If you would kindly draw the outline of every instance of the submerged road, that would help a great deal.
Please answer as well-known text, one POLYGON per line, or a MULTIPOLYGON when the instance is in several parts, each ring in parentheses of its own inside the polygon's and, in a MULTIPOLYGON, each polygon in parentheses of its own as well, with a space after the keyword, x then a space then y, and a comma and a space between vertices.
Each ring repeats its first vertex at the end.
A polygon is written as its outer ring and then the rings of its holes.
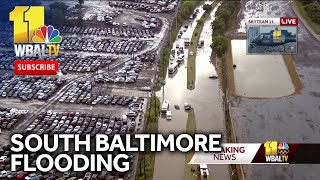
MULTIPOLYGON (((320 70, 320 64, 319 60, 320 54, 320 43, 305 26, 301 20, 299 20, 298 31, 298 54, 292 56, 298 73, 304 87, 300 93, 285 97, 274 99, 252 99, 236 97, 232 97, 230 102, 232 122, 234 126, 237 137, 238 143, 261 143, 272 140, 283 141, 289 143, 319 143, 320 139, 320 90, 320 70)), ((244 165, 244 174, 246 179, 251 179, 268 180, 272 179, 277 180, 318 180, 320 175, 320 164, 311 164, 297 165, 291 164, 289 165, 244 165)), ((243 3, 242 8, 245 17, 297 17, 291 7, 291 1, 264 1, 253 0, 243 3)), ((278 87, 269 87, 271 89, 278 87)))
MULTIPOLYGON (((198 48, 196 58, 196 85, 194 90, 187 90, 187 58, 180 66, 175 74, 167 76, 166 84, 161 91, 157 92, 157 96, 162 100, 169 100, 170 104, 170 110, 172 113, 172 120, 168 121, 165 117, 161 117, 159 120, 158 132, 163 134, 176 133, 181 133, 186 131, 186 126, 188 114, 183 108, 183 104, 186 102, 190 104, 194 109, 197 129, 197 132, 210 133, 220 133, 225 134, 224 115, 222 105, 222 93, 220 90, 218 80, 209 79, 208 77, 216 74, 215 69, 210 60, 211 50, 210 46, 212 42, 211 40, 212 32, 210 24, 214 19, 214 16, 217 9, 216 7, 210 15, 210 17, 205 21, 203 30, 200 35, 200 40, 204 40, 204 48, 198 48), (180 110, 174 109, 174 105, 180 105, 180 110)), ((154 179, 157 180, 163 179, 174 180, 181 180, 185 179, 185 154, 176 152, 175 153, 164 151, 155 155, 154 179)), ((225 165, 208 165, 209 171, 210 179, 226 180, 230 179, 229 166, 225 165)), ((191 38, 196 25, 197 20, 200 19, 204 12, 203 9, 198 7, 200 11, 196 19, 190 23, 187 31, 183 33, 182 39, 177 39, 174 45, 174 49, 176 44, 183 45, 183 38, 191 38)), ((188 49, 184 49, 186 58, 188 54, 188 49)))

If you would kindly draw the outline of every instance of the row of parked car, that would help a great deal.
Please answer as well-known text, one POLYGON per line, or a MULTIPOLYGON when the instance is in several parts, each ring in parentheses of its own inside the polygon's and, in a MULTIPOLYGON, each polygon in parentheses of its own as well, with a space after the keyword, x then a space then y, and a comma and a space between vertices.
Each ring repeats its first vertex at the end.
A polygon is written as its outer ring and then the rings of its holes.
MULTIPOLYGON (((123 135, 129 133, 135 133, 136 127, 136 117, 132 116, 124 115, 121 117, 103 114, 94 114, 83 112, 52 112, 50 109, 49 111, 40 113, 25 130, 25 134, 39 134, 37 135, 47 134, 51 135, 56 134, 75 134, 84 135, 88 134, 93 137, 97 134, 105 134, 111 137, 115 134, 119 134, 123 135)), ((137 102, 130 106, 140 106, 140 103, 137 102)), ((138 126, 141 124, 142 118, 139 118, 138 126)))
POLYGON ((129 2, 125 2, 111 1, 113 2, 109 2, 109 6, 113 7, 129 9, 142 11, 151 12, 167 12, 169 11, 165 8, 157 5, 153 5, 138 3, 129 2))
POLYGON ((70 50, 79 51, 98 52, 124 54, 130 54, 141 50, 147 45, 147 41, 136 40, 122 39, 112 40, 114 39, 99 39, 99 40, 91 38, 85 37, 87 38, 81 37, 76 38, 74 37, 64 37, 61 44, 61 50, 70 50))
MULTIPOLYGON (((115 180, 116 175, 120 178, 125 178, 125 174, 114 171, 109 172, 105 169, 98 173, 90 172, 76 172, 68 171, 63 173, 59 173, 54 169, 52 169, 48 172, 27 172, 23 171, 23 165, 18 166, 16 171, 11 171, 11 167, 10 163, 11 159, 10 157, 12 152, 10 148, 13 147, 9 144, 5 144, 0 151, 0 179, 17 180, 51 180, 55 179, 60 180, 67 180, 65 179, 72 180, 83 179, 90 180, 88 179, 95 180, 115 180)), ((30 153, 28 156, 28 163, 27 161, 29 167, 36 167, 36 158, 41 154, 35 153, 30 153)), ((72 157, 75 152, 62 152, 56 151, 50 154, 54 160, 58 154, 62 153, 67 154, 72 157)), ((39 162, 43 167, 47 167, 49 165, 49 161, 47 159, 43 159, 39 162)), ((133 153, 125 153, 129 156, 128 160, 132 165, 135 157, 133 153)), ((66 167, 68 163, 66 159, 62 159, 59 163, 61 167, 66 167)), ((81 166, 85 165, 83 159, 79 159, 79 165, 81 166)), ((115 151, 111 154, 116 155, 119 153, 115 151)), ((130 178, 130 174, 126 177, 130 178)), ((132 170, 130 165, 130 171, 132 170)))
MULTIPOLYGON (((13 50, 8 50, 0 52, 0 70, 4 70, 2 69, 9 70, 13 70, 13 62, 16 60, 15 55, 13 50)), ((12 42, 11 45, 12 47, 12 42)))
POLYGON ((96 71, 100 68, 104 68, 105 67, 114 61, 118 59, 118 57, 116 56, 102 56, 98 55, 92 56, 80 56, 76 54, 62 54, 58 56, 59 63, 59 67, 61 71, 65 71, 80 72, 82 73, 87 72, 92 72, 96 71))
POLYGON ((139 60, 132 60, 124 63, 126 64, 121 68, 116 71, 112 77, 108 77, 105 81, 107 82, 111 82, 130 83, 134 83, 138 79, 139 73, 142 69, 143 67, 143 63, 139 60))
POLYGON ((122 23, 122 28, 120 27, 94 27, 90 27, 70 26, 62 26, 57 28, 63 33, 73 34, 82 35, 86 35, 105 36, 126 37, 129 38, 154 38, 154 32, 150 30, 141 29, 133 28, 128 28, 126 23, 122 23))
POLYGON ((8 75, 1 76, 0 79, 0 94, 2 98, 10 97, 19 98, 24 101, 31 100, 31 99, 46 100, 54 94, 54 93, 67 81, 56 77, 47 77, 41 76, 43 77, 35 76, 14 76, 10 74, 6 74, 8 75))
POLYGON ((135 102, 137 98, 133 97, 118 96, 116 95, 113 96, 109 95, 102 96, 98 96, 95 94, 91 93, 92 89, 92 82, 89 81, 85 81, 87 82, 81 83, 81 82, 76 85, 72 87, 66 92, 63 95, 59 100, 59 102, 64 103, 70 103, 94 105, 100 104, 107 105, 111 104, 112 105, 119 105, 126 106, 130 104, 131 102, 135 102))
POLYGON ((0 127, 3 129, 11 129, 13 126, 15 124, 22 119, 24 115, 28 113, 28 111, 24 110, 18 110, 14 108, 4 108, 0 107, 0 127))
POLYGON ((86 18, 84 16, 83 20, 87 20, 92 21, 97 20, 95 21, 101 22, 109 20, 114 18, 122 14, 124 12, 121 10, 114 10, 116 11, 106 12, 104 13, 91 15, 90 17, 86 18))
POLYGON ((144 65, 143 62, 153 62, 155 59, 155 53, 149 53, 144 53, 140 55, 133 57, 132 60, 125 62, 124 66, 116 71, 113 75, 108 74, 95 76, 95 81, 99 83, 106 83, 104 82, 111 83, 134 83, 138 80, 139 73, 143 68, 144 65))

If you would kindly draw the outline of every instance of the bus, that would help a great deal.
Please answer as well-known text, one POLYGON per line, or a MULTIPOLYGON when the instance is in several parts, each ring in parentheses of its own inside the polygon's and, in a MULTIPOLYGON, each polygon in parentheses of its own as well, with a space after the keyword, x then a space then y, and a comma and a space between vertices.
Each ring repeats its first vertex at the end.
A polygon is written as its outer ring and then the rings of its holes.
POLYGON ((166 113, 169 109, 169 101, 168 100, 164 100, 161 108, 161 113, 166 114, 166 113))
POLYGON ((171 74, 175 73, 178 68, 178 63, 177 62, 173 62, 173 63, 169 65, 168 69, 168 73, 171 74))
POLYGON ((208 180, 209 174, 208 168, 206 164, 200 164, 200 168, 199 166, 200 170, 201 180, 208 180))

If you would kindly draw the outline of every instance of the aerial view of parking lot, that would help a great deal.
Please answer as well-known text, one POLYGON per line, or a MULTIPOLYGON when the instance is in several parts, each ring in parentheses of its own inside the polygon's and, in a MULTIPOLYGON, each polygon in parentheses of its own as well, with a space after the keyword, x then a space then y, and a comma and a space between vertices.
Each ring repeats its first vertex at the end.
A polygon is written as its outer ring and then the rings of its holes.
MULTIPOLYGON (((40 165, 46 167, 51 163, 48 159, 37 160, 42 152, 30 152, 27 160, 14 171, 12 169, 12 134, 48 136, 52 138, 56 135, 68 134, 94 138, 102 134, 111 139, 118 135, 159 134, 166 136, 172 134, 205 134, 216 133, 221 134, 221 143, 263 143, 267 141, 275 141, 291 143, 319 143, 320 139, 320 82, 319 64, 320 46, 320 0, 265 1, 251 0, 230 1, 210 0, 21 0, 12 1, 6 0, 0 3, 0 146, 0 179, 26 179, 39 180, 46 179, 127 180, 131 179, 144 180, 243 180, 248 179, 317 180, 319 176, 318 165, 258 165, 227 162, 189 164, 195 153, 190 151, 186 153, 172 152, 166 149, 156 153, 147 151, 137 152, 115 150, 110 153, 115 156, 124 152, 128 157, 129 170, 124 172, 104 168, 100 171, 70 171, 61 172, 54 168, 47 172, 24 170, 25 166, 34 167, 40 165), (255 20, 265 18, 267 22, 279 21, 279 25, 269 27, 256 23, 254 28, 247 26, 250 18, 255 20), (290 26, 290 32, 280 27, 284 16, 300 22, 294 26, 290 26), (27 67, 46 67, 46 69, 26 71, 27 67), (246 48, 254 47, 260 51, 252 54, 246 48), (294 43, 294 53, 286 53, 286 49, 291 49, 294 43), (268 38, 274 38, 271 44, 268 38)), ((59 144, 58 150, 50 154, 53 159, 63 153, 70 155, 76 154, 76 150, 71 148, 67 153, 63 149, 63 144, 59 144)), ((65 158, 57 163, 62 167, 68 167, 68 162, 65 158)), ((142 145, 132 138, 129 142, 135 147, 142 145)), ((88 162, 78 161, 81 167, 88 162)))

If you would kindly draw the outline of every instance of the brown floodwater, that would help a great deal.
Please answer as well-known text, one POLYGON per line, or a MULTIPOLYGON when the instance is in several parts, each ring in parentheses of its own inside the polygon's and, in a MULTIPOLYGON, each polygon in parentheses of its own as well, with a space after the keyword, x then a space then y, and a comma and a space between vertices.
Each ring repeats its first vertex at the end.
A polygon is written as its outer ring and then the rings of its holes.
POLYGON ((247 97, 260 98, 273 98, 285 96, 289 95, 294 93, 295 89, 288 71, 283 59, 282 55, 250 55, 246 54, 246 40, 231 40, 232 47, 232 51, 233 63, 237 66, 234 70, 235 91, 236 95, 247 97))
MULTIPOLYGON (((223 109, 222 108, 222 93, 219 87, 219 83, 217 79, 210 79, 209 77, 216 74, 215 69, 210 60, 211 51, 210 44, 212 43, 211 39, 212 30, 210 24, 213 20, 216 8, 211 14, 209 19, 205 22, 203 30, 200 36, 200 40, 204 40, 204 47, 197 50, 196 65, 196 78, 195 89, 191 90, 187 90, 187 70, 186 66, 187 62, 187 57, 184 63, 180 66, 175 74, 167 77, 166 84, 161 91, 157 92, 157 96, 162 100, 169 100, 170 107, 170 111, 172 111, 172 120, 169 121, 164 118, 159 118, 159 124, 158 131, 163 134, 174 133, 182 133, 186 131, 186 126, 188 114, 187 112, 183 110, 183 104, 186 102, 190 104, 194 109, 197 128, 197 132, 206 133, 224 133, 225 130, 223 109), (180 105, 180 110, 175 110, 174 105, 180 105)), ((185 154, 181 153, 174 153, 166 151, 156 154, 154 176, 155 180, 163 179, 174 180, 184 180, 185 162, 185 154)), ((226 180, 230 179, 229 169, 227 165, 208 165, 210 177, 210 179, 220 179, 226 180)), ((189 27, 186 33, 188 33, 191 39, 193 30, 189 27)), ((185 50, 185 55, 188 55, 188 49, 185 50)), ((193 22, 193 29, 195 27, 193 22)))

